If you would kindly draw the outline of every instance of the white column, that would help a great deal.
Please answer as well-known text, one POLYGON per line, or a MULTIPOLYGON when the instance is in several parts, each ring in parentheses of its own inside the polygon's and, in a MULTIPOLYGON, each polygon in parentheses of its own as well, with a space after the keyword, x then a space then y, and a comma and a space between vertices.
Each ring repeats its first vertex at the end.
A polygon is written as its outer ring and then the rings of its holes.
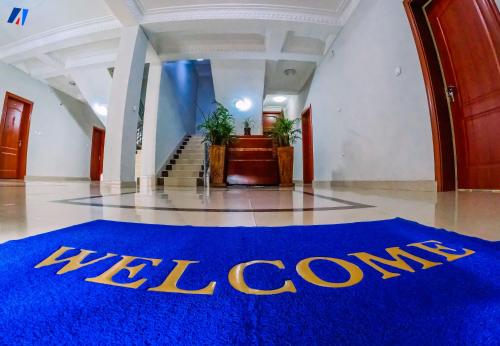
POLYGON ((141 89, 148 39, 139 26, 123 28, 119 48, 119 52, 114 71, 108 113, 107 129, 105 142, 104 159, 104 183, 118 186, 135 185, 135 167, 136 133, 141 89))
POLYGON ((157 61, 150 63, 149 70, 145 103, 145 109, 143 129, 142 157, 140 183, 141 187, 147 189, 156 186, 156 152, 157 130, 157 124, 160 94, 160 89, 162 73, 163 68, 161 62, 157 61))

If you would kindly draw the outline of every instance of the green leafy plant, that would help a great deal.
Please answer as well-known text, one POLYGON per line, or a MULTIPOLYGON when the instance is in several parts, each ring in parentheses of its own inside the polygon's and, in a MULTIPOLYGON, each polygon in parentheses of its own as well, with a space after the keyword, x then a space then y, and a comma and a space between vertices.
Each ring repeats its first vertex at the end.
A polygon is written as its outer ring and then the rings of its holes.
POLYGON ((243 122, 244 128, 253 128, 254 123, 254 119, 252 117, 249 117, 245 118, 243 122))
POLYGON ((226 145, 230 143, 234 137, 234 131, 235 129, 233 116, 229 112, 229 110, 220 103, 216 101, 217 107, 214 112, 204 118, 204 121, 197 128, 204 133, 204 142, 207 142, 213 145, 226 145))
POLYGON ((290 146, 296 142, 300 138, 301 130, 297 128, 297 123, 301 120, 298 118, 293 120, 282 117, 279 117, 275 122, 271 131, 271 137, 277 141, 279 147, 286 147, 290 146))

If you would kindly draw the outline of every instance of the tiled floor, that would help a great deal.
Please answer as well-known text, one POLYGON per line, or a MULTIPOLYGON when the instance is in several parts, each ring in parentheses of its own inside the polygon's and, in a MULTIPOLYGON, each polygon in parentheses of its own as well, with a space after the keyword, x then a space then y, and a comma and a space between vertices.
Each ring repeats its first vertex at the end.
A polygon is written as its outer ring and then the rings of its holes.
POLYGON ((112 191, 98 184, 65 182, 55 183, 8 181, 0 181, 0 243, 76 224, 98 219, 165 224, 224 226, 236 225, 245 226, 270 226, 300 224, 327 224, 386 219, 400 217, 416 221, 427 225, 444 228, 490 240, 500 240, 500 193, 490 192, 456 192, 438 193, 379 190, 358 190, 341 188, 329 189, 313 189, 309 187, 281 190, 274 188, 246 189, 238 188, 215 190, 172 188, 136 193, 134 189, 112 191))

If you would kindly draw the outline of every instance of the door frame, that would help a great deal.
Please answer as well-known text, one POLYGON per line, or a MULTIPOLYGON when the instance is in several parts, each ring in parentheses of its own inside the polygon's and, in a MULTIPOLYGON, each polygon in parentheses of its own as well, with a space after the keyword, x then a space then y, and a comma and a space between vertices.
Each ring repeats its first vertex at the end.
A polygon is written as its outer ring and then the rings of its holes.
POLYGON ((31 118, 32 111, 34 103, 31 101, 8 91, 6 91, 2 111, 0 118, 0 127, 6 115, 7 105, 9 99, 13 99, 20 102, 24 103, 23 111, 21 117, 20 136, 21 144, 21 148, 19 151, 18 162, 17 175, 16 179, 22 179, 26 176, 27 158, 27 153, 29 141, 30 122, 31 118))
POLYGON ((99 152, 101 156, 99 171, 100 171, 101 175, 103 171, 104 152, 105 136, 105 129, 100 128, 94 126, 92 132, 91 146, 90 163, 90 180, 93 181, 100 181, 98 180, 92 180, 92 164, 94 160, 94 153, 95 155, 93 148, 94 137, 97 132, 99 132, 100 133, 102 137, 101 144, 99 152))
POLYGON ((307 137, 307 142, 303 131, 302 135, 302 139, 303 173, 303 184, 312 184, 314 180, 314 157, 313 134, 312 111, 312 104, 301 113, 301 118, 302 132, 304 129, 304 119, 307 115, 307 121, 309 124, 309 134, 307 137), (308 160, 306 160, 306 156, 310 156, 308 160), (306 161, 310 164, 306 166, 306 161), (305 150, 307 147, 309 150, 305 150))
POLYGON ((443 77, 438 53, 434 43, 433 35, 425 14, 424 6, 434 0, 403 0, 403 4, 409 20, 416 46, 421 65, 429 106, 433 139, 435 170, 435 176, 438 191, 452 191, 456 189, 456 172, 454 140, 453 135, 452 117, 449 109, 447 96, 445 92, 446 89, 443 77))

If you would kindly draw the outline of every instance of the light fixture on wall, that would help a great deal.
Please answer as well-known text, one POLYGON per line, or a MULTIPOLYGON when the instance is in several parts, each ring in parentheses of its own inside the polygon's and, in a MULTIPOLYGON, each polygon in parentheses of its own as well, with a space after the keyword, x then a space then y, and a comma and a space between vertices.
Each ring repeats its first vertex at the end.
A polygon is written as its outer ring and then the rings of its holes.
POLYGON ((273 98, 273 102, 274 101, 278 103, 281 103, 286 101, 287 99, 287 97, 283 96, 276 96, 273 98))
POLYGON ((284 70, 284 74, 287 76, 295 76, 297 72, 296 69, 292 68, 289 68, 284 70))
POLYGON ((106 105, 103 105, 98 103, 94 103, 92 107, 92 108, 94 111, 98 116, 102 116, 104 117, 108 115, 108 110, 106 105))
POLYGON ((244 99, 240 99, 236 100, 234 104, 236 108, 240 111, 244 112, 249 110, 252 106, 252 104, 251 100, 247 98, 242 98, 244 99))
POLYGON ((195 61, 202 62, 206 59, 201 58, 197 58, 199 59, 195 59, 197 60, 195 61))

